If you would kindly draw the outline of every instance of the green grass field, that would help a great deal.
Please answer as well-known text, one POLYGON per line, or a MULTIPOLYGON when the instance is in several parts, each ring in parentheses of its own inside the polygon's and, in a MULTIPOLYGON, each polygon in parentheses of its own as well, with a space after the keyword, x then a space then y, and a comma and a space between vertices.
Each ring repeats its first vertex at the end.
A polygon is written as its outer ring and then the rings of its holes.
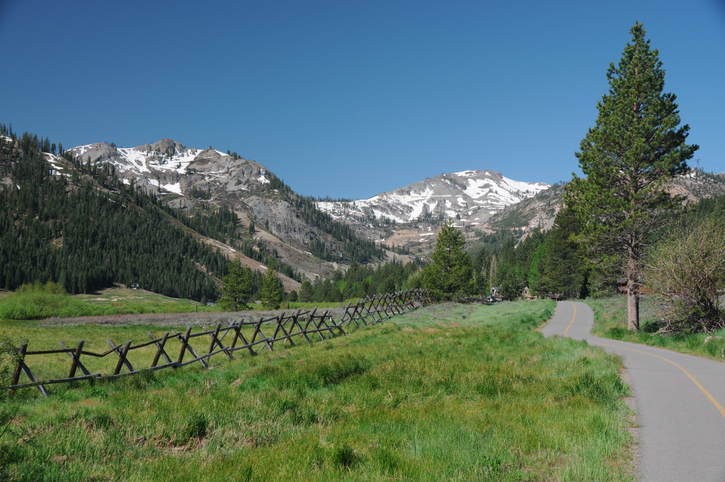
MULTIPOLYGON (((121 287, 107 288, 91 294, 72 295, 44 292, 43 286, 39 285, 33 289, 25 292, 0 292, 0 320, 39 320, 53 317, 64 318, 87 316, 102 316, 128 314, 197 313, 214 313, 223 311, 220 306, 204 305, 194 300, 172 298, 144 290, 135 290, 121 287)), ((279 310, 311 309, 340 308, 348 303, 331 302, 284 302, 279 310)), ((261 310, 262 306, 252 302, 246 312, 261 310)), ((355 304, 357 299, 347 300, 355 304)))
POLYGON ((124 314, 165 313, 176 313, 214 311, 215 307, 204 306, 192 300, 171 298, 145 291, 122 288, 111 288, 87 295, 70 295, 63 293, 49 293, 44 291, 44 287, 39 286, 24 292, 6 293, 0 300, 0 320, 34 320, 55 317, 65 318, 70 317, 124 314))
MULTIPOLYGON (((34 389, 23 389, 4 407, 17 413, 0 440, 0 477, 16 480, 352 480, 631 480, 627 408, 621 399, 629 392, 618 377, 621 359, 570 339, 545 339, 534 329, 554 314, 554 301, 503 303, 492 306, 444 304, 427 307, 374 326, 357 329, 348 336, 228 361, 219 358, 211 371, 194 366, 91 384, 78 382, 73 386, 51 386, 52 396, 44 399, 34 389)), ((149 326, 57 326, 27 333, 28 338, 39 337, 96 340, 144 336, 149 326)))
POLYGON ((681 334, 662 335, 657 333, 657 322, 660 318, 654 297, 644 295, 640 300, 640 332, 634 333, 627 330, 627 312, 626 297, 622 296, 593 300, 585 300, 592 308, 595 314, 595 322, 593 333, 598 336, 666 348, 685 353, 703 356, 719 360, 725 361, 725 330, 720 330, 711 334, 700 333, 687 335, 681 334))

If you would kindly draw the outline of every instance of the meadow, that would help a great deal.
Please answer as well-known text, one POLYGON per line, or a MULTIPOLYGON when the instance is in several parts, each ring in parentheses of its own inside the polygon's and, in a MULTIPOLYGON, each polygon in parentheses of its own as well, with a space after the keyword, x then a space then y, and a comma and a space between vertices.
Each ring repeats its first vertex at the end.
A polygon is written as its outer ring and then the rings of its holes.
MULTIPOLYGON (((97 316, 181 313, 215 313, 224 311, 219 307, 181 298, 172 298, 148 291, 118 287, 108 288, 89 294, 69 295, 57 285, 50 283, 46 285, 27 285, 16 292, 0 292, 0 320, 38 320, 52 318, 65 318, 97 316)), ((284 302, 281 309, 339 308, 342 304, 335 302, 284 302)), ((248 312, 263 309, 261 305, 250 303, 248 312)), ((353 304, 359 300, 350 300, 353 304)))
MULTIPOLYGON (((23 389, 3 405, 15 416, 0 432, 0 476, 13 480, 165 480, 183 476, 185 480, 607 480, 630 480, 630 443, 628 409, 622 399, 629 393, 619 376, 621 359, 572 339, 545 339, 534 330, 553 315, 554 302, 544 301, 503 303, 492 306, 444 304, 430 306, 374 326, 352 330, 351 335, 228 361, 219 359, 212 371, 193 366, 108 381, 52 386, 52 395, 46 399, 33 389, 23 389)), ((48 338, 79 338, 105 340, 113 330, 125 330, 117 336, 145 336, 148 327, 136 325, 121 327, 85 325, 45 327, 48 338)))
POLYGON ((0 298, 0 320, 36 320, 54 317, 64 318, 86 316, 157 313, 176 313, 210 311, 214 308, 204 306, 197 302, 186 299, 175 299, 147 291, 122 288, 112 288, 101 290, 96 293, 81 295, 69 295, 57 285, 50 283, 46 285, 28 285, 13 293, 5 293, 0 298))

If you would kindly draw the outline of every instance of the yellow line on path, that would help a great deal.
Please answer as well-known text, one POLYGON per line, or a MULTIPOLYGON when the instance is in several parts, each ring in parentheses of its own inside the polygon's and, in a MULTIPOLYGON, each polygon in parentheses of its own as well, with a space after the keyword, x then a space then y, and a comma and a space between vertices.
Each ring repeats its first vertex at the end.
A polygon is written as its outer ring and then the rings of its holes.
MULTIPOLYGON (((720 412, 723 417, 725 417, 725 410, 711 394, 701 385, 699 381, 680 365, 664 357, 643 351, 631 348, 604 343, 594 342, 599 345, 620 348, 644 354, 658 358, 671 364, 678 368, 689 377, 692 382, 700 389, 705 396, 720 412)), ((574 307, 574 316, 571 322, 565 331, 564 336, 568 337, 567 333, 569 328, 573 324, 576 313, 576 305, 572 304, 574 307)))
POLYGON ((575 320, 576 314, 576 306, 574 303, 570 303, 573 305, 574 309, 574 313, 572 319, 570 323, 565 330, 564 335, 566 337, 568 337, 568 331, 569 329, 573 324, 575 320))

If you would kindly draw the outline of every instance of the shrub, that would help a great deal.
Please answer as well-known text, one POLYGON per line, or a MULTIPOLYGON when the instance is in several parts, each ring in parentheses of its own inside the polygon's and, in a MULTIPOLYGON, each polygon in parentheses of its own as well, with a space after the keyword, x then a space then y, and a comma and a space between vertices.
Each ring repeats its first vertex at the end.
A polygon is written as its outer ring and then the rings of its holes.
POLYGON ((682 230, 674 233, 657 247, 649 257, 646 272, 647 284, 659 298, 663 311, 662 315, 665 319, 659 331, 686 333, 711 332, 725 327, 725 318, 719 304, 719 291, 725 287, 725 222, 710 216, 698 227, 688 232, 682 230))

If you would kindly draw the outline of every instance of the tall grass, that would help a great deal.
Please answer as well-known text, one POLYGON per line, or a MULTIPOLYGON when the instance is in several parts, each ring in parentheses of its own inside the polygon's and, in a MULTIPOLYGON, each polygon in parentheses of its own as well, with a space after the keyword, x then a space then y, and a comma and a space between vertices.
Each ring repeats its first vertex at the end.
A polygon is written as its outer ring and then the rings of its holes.
POLYGON ((626 480, 628 438, 626 408, 620 399, 628 392, 617 374, 622 360, 574 340, 546 339, 531 329, 552 315, 553 301, 504 303, 497 306, 436 305, 379 325, 358 329, 349 336, 240 359, 208 371, 192 368, 69 387, 54 387, 52 397, 44 400, 31 390, 19 391, 20 412, 1 443, 8 456, 7 474, 14 480, 165 480, 182 477, 187 480, 626 480))
POLYGON ((658 314, 658 308, 654 298, 650 296, 642 296, 640 303, 640 331, 635 333, 631 332, 627 329, 627 308, 625 295, 596 300, 585 300, 593 309, 595 316, 595 322, 593 332, 598 336, 671 349, 680 352, 698 355, 720 360, 725 360, 725 330, 720 330, 713 333, 681 334, 660 334, 658 331, 661 318, 658 314))

